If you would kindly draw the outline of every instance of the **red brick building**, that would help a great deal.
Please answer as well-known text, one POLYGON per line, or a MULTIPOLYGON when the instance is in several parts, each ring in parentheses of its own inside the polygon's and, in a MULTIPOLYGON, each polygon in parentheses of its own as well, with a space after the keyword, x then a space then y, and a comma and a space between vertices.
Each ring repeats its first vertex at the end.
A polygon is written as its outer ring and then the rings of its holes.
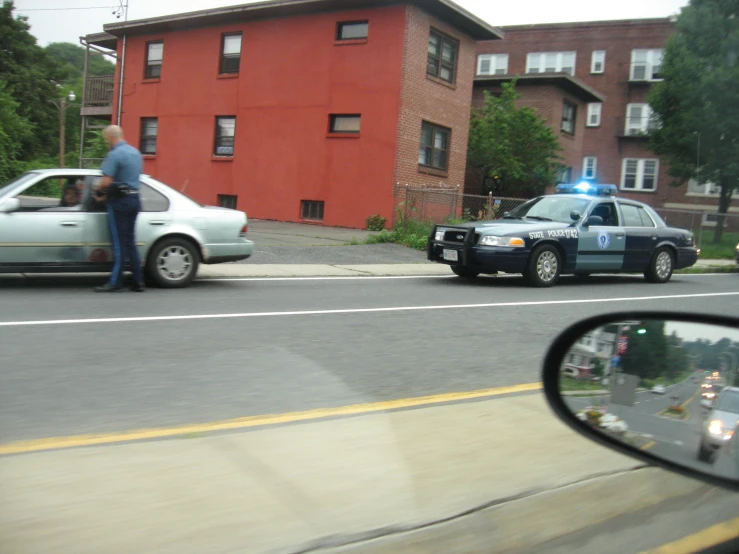
POLYGON ((665 42, 675 28, 671 18, 513 26, 503 27, 504 41, 480 41, 477 46, 478 60, 476 70, 475 98, 481 97, 483 88, 494 88, 496 81, 508 80, 514 75, 520 75, 521 103, 536 107, 561 135, 565 159, 572 172, 564 181, 577 182, 582 179, 619 185, 621 195, 645 202, 657 208, 717 210, 717 197, 714 186, 691 183, 672 188, 666 164, 650 151, 644 134, 652 124, 646 99, 650 87, 660 79, 660 63, 665 42), (573 116, 571 107, 575 108, 575 134, 567 133, 563 120, 573 116))
POLYGON ((277 0, 107 25, 104 35, 87 37, 90 45, 117 49, 117 71, 110 109, 112 120, 121 123, 129 141, 143 150, 146 172, 179 189, 187 183, 187 194, 202 202, 246 209, 251 217, 293 221, 316 221, 329 225, 364 227, 366 217, 377 213, 392 221, 395 183, 426 184, 443 180, 456 185, 464 181, 470 108, 476 61, 476 41, 493 41, 501 37, 494 28, 447 0, 406 0, 379 2, 372 0, 277 0))

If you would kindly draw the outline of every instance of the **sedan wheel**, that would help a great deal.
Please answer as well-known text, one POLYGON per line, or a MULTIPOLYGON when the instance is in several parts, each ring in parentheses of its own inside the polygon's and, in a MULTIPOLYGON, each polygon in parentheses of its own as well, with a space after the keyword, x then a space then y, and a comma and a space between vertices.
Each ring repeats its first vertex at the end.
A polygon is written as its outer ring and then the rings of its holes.
POLYGON ((189 241, 177 238, 171 238, 163 241, 155 245, 150 254, 147 263, 147 274, 159 286, 165 288, 178 288, 187 286, 195 279, 199 262, 198 250, 189 241))
POLYGON ((530 258, 526 269, 524 273, 524 278, 529 285, 539 287, 548 287, 554 285, 559 279, 561 271, 561 262, 559 253, 554 246, 545 244, 536 248, 533 252, 530 258))
POLYGON ((674 264, 674 258, 672 252, 667 248, 664 247, 659 249, 655 253, 645 274, 647 281, 655 283, 665 283, 670 280, 673 272, 674 264))

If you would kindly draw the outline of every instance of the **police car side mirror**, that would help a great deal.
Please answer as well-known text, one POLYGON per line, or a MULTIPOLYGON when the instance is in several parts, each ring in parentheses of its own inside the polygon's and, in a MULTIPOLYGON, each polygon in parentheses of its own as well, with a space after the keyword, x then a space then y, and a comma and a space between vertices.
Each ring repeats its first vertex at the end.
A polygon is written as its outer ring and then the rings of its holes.
POLYGON ((578 433, 608 448, 658 467, 728 489, 739 490, 739 356, 725 345, 739 342, 739 318, 721 316, 638 311, 600 315, 576 323, 564 331, 551 346, 545 358, 542 377, 545 395, 551 408, 560 419, 578 433), (715 387, 722 388, 713 398, 707 414, 701 410, 715 387), (670 433, 655 433, 656 422, 670 433))
POLYGON ((16 211, 20 208, 20 200, 17 198, 10 198, 0 202, 0 213, 8 213, 16 211))
POLYGON ((599 226, 603 225, 603 220, 601 216, 594 215, 590 215, 585 221, 583 225, 586 227, 593 226, 599 226))

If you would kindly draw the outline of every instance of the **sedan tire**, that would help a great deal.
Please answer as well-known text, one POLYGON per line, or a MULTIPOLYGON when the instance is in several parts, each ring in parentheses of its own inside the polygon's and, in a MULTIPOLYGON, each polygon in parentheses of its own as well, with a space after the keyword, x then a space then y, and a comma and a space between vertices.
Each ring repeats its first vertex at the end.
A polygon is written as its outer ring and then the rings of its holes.
POLYGON ((473 279, 479 276, 480 272, 478 271, 467 268, 455 266, 451 266, 451 269, 455 275, 465 279, 473 279))
POLYGON ((550 287, 557 283, 561 274, 561 257, 556 247, 550 244, 545 244, 539 246, 534 249, 529 259, 523 275, 525 280, 528 285, 538 287, 550 287))
POLYGON ((665 246, 657 250, 653 256, 647 269, 644 274, 647 281, 653 283, 665 283, 669 281, 672 275, 674 267, 674 256, 671 250, 665 246))
POLYGON ((190 285, 195 278, 200 261, 198 250, 193 243, 185 239, 175 237, 162 240, 154 245, 148 257, 146 268, 147 277, 155 284, 162 288, 181 288, 190 285))
POLYGON ((697 456, 697 460, 708 463, 714 463, 714 453, 711 452, 710 449, 704 447, 702 440, 698 450, 697 456))

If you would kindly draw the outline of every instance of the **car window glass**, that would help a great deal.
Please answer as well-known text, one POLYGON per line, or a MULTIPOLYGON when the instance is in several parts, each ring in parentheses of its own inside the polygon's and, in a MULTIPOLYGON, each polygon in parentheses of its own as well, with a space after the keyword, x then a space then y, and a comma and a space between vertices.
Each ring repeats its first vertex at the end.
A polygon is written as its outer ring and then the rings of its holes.
POLYGON ((629 227, 642 227, 642 221, 638 211, 638 207, 631 205, 621 204, 621 212, 623 216, 624 226, 629 227))
POLYGON ((719 400, 715 408, 716 410, 734 413, 739 413, 739 393, 728 389, 724 394, 719 400))
POLYGON ((54 211, 81 210, 84 176, 72 176, 66 175, 49 177, 20 192, 17 196, 20 203, 20 211, 54 211))
POLYGON ((644 208, 636 207, 640 217, 642 226, 645 227, 655 227, 655 224, 648 214, 644 208))
POLYGON ((167 211, 169 208, 169 201, 166 196, 157 191, 152 187, 143 183, 140 184, 141 206, 141 211, 146 212, 158 212, 167 211))
POLYGON ((613 202, 601 202, 594 207, 590 215, 599 216, 603 219, 603 226, 619 226, 619 219, 613 202))

